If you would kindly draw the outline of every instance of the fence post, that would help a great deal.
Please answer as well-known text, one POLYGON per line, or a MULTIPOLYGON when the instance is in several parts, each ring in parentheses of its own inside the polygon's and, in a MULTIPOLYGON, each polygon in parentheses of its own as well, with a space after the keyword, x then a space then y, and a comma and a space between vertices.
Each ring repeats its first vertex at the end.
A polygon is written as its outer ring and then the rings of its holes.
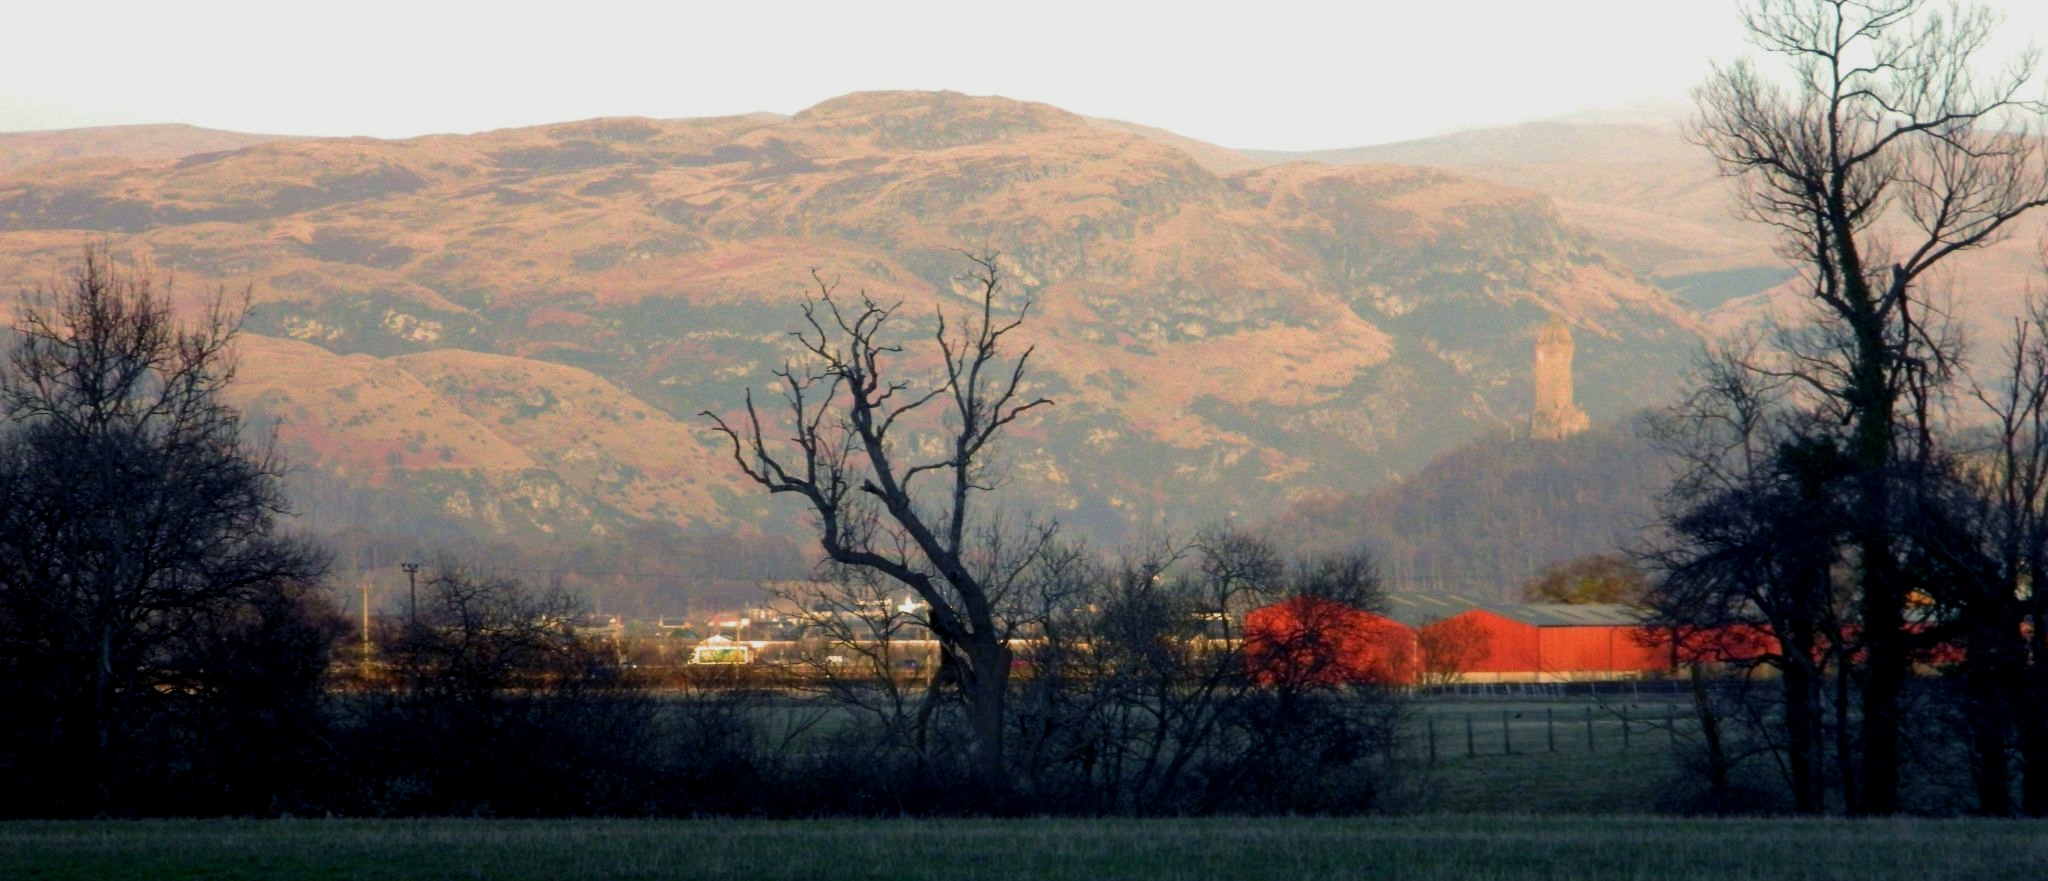
POLYGON ((1468 758, 1476 758, 1475 731, 1474 719, 1472 713, 1469 709, 1466 713, 1466 730, 1467 738, 1468 758))
POLYGON ((1502 725, 1504 750, 1503 755, 1513 755, 1510 725, 1510 711, 1504 709, 1502 712, 1502 725))
POLYGON ((1434 723, 1434 714, 1425 715, 1426 724, 1427 750, 1427 759, 1429 764, 1434 765, 1437 760, 1437 742, 1434 723))
POLYGON ((1669 733, 1669 743, 1675 746, 1677 741, 1676 738, 1676 727, 1678 715, 1677 706, 1674 704, 1667 704, 1667 716, 1668 722, 1667 729, 1669 733))
POLYGON ((1556 745, 1554 723, 1554 708, 1546 707, 1546 734, 1548 751, 1552 753, 1556 753, 1556 745))
POLYGON ((1589 753, 1596 752, 1597 748, 1595 739, 1594 730, 1593 707, 1588 706, 1584 708, 1585 710, 1585 725, 1588 749, 1589 753))
POLYGON ((1630 747, 1631 732, 1630 713, 1630 704, 1624 704, 1622 708, 1622 745, 1623 751, 1627 751, 1630 747))

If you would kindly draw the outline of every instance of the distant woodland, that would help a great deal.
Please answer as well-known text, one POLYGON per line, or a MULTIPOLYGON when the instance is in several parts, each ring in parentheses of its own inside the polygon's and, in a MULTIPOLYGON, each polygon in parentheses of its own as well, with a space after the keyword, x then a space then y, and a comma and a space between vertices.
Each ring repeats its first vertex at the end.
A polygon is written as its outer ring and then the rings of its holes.
POLYGON ((1635 420, 1623 420, 1559 441, 1529 441, 1499 430, 1447 451, 1416 474, 1359 494, 1311 496, 1273 518, 1272 532, 1313 552, 1361 543, 1378 553, 1390 589, 1439 591, 1508 600, 1545 567, 1576 558, 1629 549, 1654 518, 1653 495, 1667 478, 1668 459, 1642 438, 1635 420))

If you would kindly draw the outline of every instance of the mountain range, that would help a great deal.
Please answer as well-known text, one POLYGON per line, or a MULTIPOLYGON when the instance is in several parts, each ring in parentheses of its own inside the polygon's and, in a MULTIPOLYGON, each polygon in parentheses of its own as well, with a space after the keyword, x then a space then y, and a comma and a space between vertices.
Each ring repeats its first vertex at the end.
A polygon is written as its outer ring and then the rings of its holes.
POLYGON ((969 308, 962 251, 998 253, 1009 304, 1033 304, 1019 337, 1035 347, 1032 390, 1057 402, 1015 429, 1001 452, 1005 503, 1109 540, 1135 529, 1263 519, 1302 499, 1366 491, 1482 433, 1514 432, 1527 421, 1534 335, 1554 315, 1575 334, 1577 396, 1598 422, 1662 400, 1708 328, 1788 278, 1763 235, 1727 218, 1726 185, 1672 131, 1621 125, 1534 126, 1327 154, 1264 154, 1224 149, 1129 123, 1086 118, 1046 105, 946 92, 849 94, 794 114, 675 120, 620 118, 413 140, 287 139, 156 127, 0 136, 0 278, 28 288, 52 278, 91 241, 172 274, 186 294, 222 287, 251 294, 236 396, 304 470, 497 535, 605 536, 651 522, 732 535, 801 532, 800 510, 745 485, 697 411, 731 412, 795 351, 788 334, 816 280, 898 303, 907 372, 928 368, 930 316, 969 308))

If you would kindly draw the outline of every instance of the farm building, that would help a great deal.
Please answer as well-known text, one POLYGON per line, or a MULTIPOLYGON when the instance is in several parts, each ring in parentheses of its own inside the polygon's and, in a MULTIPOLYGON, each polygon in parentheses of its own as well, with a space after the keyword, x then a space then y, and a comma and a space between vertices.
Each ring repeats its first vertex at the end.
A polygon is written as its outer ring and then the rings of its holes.
POLYGON ((1464 679, 1484 681, 1558 681, 1630 678, 1674 668, 1674 658, 1668 637, 1642 626, 1640 611, 1618 603, 1577 605, 1516 603, 1484 605, 1460 613, 1448 620, 1469 622, 1473 631, 1484 634, 1483 646, 1461 672, 1464 679))
POLYGON ((1321 600, 1299 598, 1253 611, 1246 616, 1247 659, 1262 678, 1277 679, 1287 675, 1310 675, 1317 681, 1365 681, 1403 685, 1475 681, 1524 681, 1543 682, 1633 678, 1674 668, 1670 641, 1642 626, 1639 611, 1623 605, 1577 605, 1486 602, 1449 594, 1399 593, 1388 596, 1383 613, 1375 614, 1321 600), (1321 640, 1303 638, 1314 627, 1332 634, 1321 640))
POLYGON ((1318 683, 1359 682, 1399 685, 1413 684, 1420 676, 1420 659, 1415 630, 1396 621, 1323 598, 1299 597, 1249 612, 1245 619, 1245 656, 1254 676, 1265 682, 1293 681, 1318 683))
POLYGON ((1489 602, 1458 594, 1430 592, 1393 592, 1385 596, 1385 616, 1417 631, 1432 623, 1444 620, 1475 608, 1486 606, 1489 602))

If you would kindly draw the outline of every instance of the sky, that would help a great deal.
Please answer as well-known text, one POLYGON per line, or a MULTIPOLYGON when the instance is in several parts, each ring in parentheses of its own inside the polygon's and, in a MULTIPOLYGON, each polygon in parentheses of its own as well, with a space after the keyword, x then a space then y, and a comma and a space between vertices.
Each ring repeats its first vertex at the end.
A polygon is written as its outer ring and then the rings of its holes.
MULTIPOLYGON (((1398 0, 1207 2, 872 0, 857 2, 559 0, 551 3, 386 2, 21 0, 0 37, 0 132, 166 122, 265 134, 396 137, 469 132, 609 116, 694 117, 762 111, 791 113, 847 92, 877 89, 940 89, 1045 102, 1079 113, 1146 124, 1228 147, 1303 151, 1391 142, 1474 128, 1572 116, 1677 118, 1710 66, 1748 53, 1731 0, 1398 0)), ((2048 41, 2048 2, 1999 0, 2007 49, 2048 41)))

